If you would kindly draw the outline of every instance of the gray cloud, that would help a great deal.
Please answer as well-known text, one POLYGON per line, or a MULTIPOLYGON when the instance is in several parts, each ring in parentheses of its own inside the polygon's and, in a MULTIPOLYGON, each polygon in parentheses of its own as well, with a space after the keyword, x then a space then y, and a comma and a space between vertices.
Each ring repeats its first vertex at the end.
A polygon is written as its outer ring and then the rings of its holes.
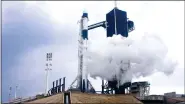
MULTIPOLYGON (((45 62, 45 56, 46 52, 57 52, 59 48, 55 46, 60 46, 65 53, 68 50, 75 50, 67 53, 73 52, 67 57, 61 57, 66 59, 69 57, 75 55, 76 50, 75 46, 76 42, 74 40, 78 37, 75 36, 73 31, 67 31, 71 29, 74 30, 73 27, 55 25, 63 28, 59 30, 59 29, 53 27, 53 24, 49 18, 47 14, 46 14, 41 10, 37 9, 37 6, 32 6, 37 10, 37 14, 33 9, 27 8, 26 4, 22 2, 18 3, 14 3, 10 2, 10 4, 6 2, 3 6, 4 7, 3 18, 2 51, 2 77, 3 101, 8 101, 8 90, 10 86, 14 86, 18 85, 20 89, 18 95, 27 96, 31 95, 35 92, 41 92, 43 88, 44 77, 40 78, 40 73, 42 77, 43 76, 41 72, 37 71, 38 70, 45 72, 43 66, 46 64, 41 62, 45 62), (35 84, 35 87, 31 88, 29 87, 35 84), (5 8, 8 4, 9 8, 5 8), (44 58, 39 57, 43 55, 44 58), (64 29, 68 27, 70 29, 64 29), (37 72, 39 74, 33 74, 37 72), (34 61, 38 59, 39 61, 34 61), (24 10, 24 12, 20 11, 24 10), (54 49, 53 51, 53 47, 55 47, 54 49), (39 51, 43 49, 43 51, 39 51), (67 44, 69 45, 62 45, 67 44), (40 60, 39 59, 44 59, 40 60)), ((69 68, 64 65, 65 61, 61 61, 61 65, 65 66, 63 70, 69 68)), ((72 65, 75 67, 73 59, 70 59, 72 65)), ((63 53, 61 50, 61 54, 63 53)), ((59 53, 58 52, 57 57, 59 53)), ((63 55, 66 56, 68 55, 63 55)))

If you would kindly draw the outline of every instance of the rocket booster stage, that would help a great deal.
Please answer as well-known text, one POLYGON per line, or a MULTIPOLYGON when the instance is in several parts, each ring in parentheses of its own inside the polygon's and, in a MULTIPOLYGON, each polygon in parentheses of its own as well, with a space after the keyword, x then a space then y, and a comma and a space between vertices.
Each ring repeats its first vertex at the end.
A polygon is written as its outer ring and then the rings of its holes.
MULTIPOLYGON (((87 51, 87 47, 88 33, 88 13, 84 11, 82 17, 82 31, 83 45, 83 52, 82 50, 83 54, 87 51)), ((87 86, 88 88, 87 77, 87 65, 86 64, 87 60, 84 56, 83 59, 83 66, 82 71, 83 75, 82 76, 83 80, 82 84, 83 82, 83 91, 85 91, 85 93, 88 89, 87 86)))
POLYGON ((80 31, 79 40, 80 38, 79 43, 79 54, 80 52, 79 57, 79 70, 78 74, 79 78, 78 79, 78 83, 79 87, 77 88, 81 89, 82 92, 87 91, 88 87, 88 85, 87 81, 88 83, 87 79, 88 81, 87 76, 87 71, 86 73, 87 68, 86 61, 87 61, 85 57, 84 58, 84 54, 87 50, 87 46, 88 34, 88 14, 87 12, 83 12, 80 23, 80 31))

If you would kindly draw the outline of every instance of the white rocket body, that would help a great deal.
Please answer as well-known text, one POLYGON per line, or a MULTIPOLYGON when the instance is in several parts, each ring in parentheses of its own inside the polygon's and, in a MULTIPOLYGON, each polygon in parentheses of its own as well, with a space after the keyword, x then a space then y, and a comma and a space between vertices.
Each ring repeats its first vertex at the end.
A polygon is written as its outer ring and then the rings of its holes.
POLYGON ((86 53, 87 49, 88 33, 88 14, 85 12, 84 12, 81 19, 80 24, 80 28, 79 43, 79 51, 78 56, 79 60, 78 75, 78 84, 77 86, 82 88, 84 85, 85 92, 87 89, 87 67, 86 63, 87 59, 84 57, 84 53, 86 53))

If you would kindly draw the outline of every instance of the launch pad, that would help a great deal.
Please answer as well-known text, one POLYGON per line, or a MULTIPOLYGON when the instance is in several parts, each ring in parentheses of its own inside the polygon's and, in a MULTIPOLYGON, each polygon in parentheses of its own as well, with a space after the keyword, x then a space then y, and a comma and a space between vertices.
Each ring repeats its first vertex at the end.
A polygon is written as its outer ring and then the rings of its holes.
MULTIPOLYGON (((88 17, 88 13, 84 11, 79 22, 79 33, 78 44, 78 72, 77 76, 70 86, 68 90, 66 91, 79 91, 85 93, 96 93, 97 91, 96 91, 91 83, 88 78, 87 65, 88 67, 87 63, 88 59, 83 55, 87 52, 88 46, 87 41, 88 43, 88 31, 95 29, 99 27, 103 27, 106 31, 106 33, 107 37, 111 37, 114 35, 121 35, 123 38, 123 40, 129 36, 128 32, 129 33, 135 30, 134 23, 134 22, 128 19, 127 16, 127 12, 119 9, 115 6, 111 11, 106 14, 106 20, 101 22, 90 25, 88 25, 89 18, 88 17)), ((138 96, 144 96, 149 94, 149 83, 147 82, 136 82, 132 83, 131 80, 126 81, 125 83, 121 84, 121 77, 126 71, 130 70, 130 62, 128 59, 128 62, 124 63, 126 66, 123 70, 120 66, 119 75, 114 75, 114 77, 110 80, 106 80, 102 79, 102 87, 101 91, 98 91, 99 92, 101 92, 101 94, 134 94, 138 96)), ((53 82, 53 87, 49 90, 47 95, 53 95, 61 92, 65 92, 65 78, 63 78, 63 84, 61 83, 61 79, 57 80, 56 81, 56 85, 55 87, 55 82, 53 82), (59 81, 59 86, 58 84, 59 81)), ((122 60, 119 64, 123 64, 122 60)))
MULTIPOLYGON (((102 28, 106 29, 107 35, 107 37, 111 37, 115 34, 116 35, 121 35, 121 36, 126 38, 128 37, 128 33, 133 31, 135 29, 134 26, 134 22, 128 19, 127 16, 127 12, 125 11, 120 10, 116 7, 108 13, 106 15, 106 21, 104 21, 90 25, 88 27, 88 13, 86 12, 84 12, 80 20, 80 25, 79 40, 79 44, 78 55, 79 61, 78 74, 76 78, 71 85, 69 90, 73 91, 75 90, 83 92, 86 92, 95 93, 95 90, 90 82, 87 77, 87 67, 86 63, 87 59, 85 59, 84 54, 88 48, 87 44, 88 38, 88 31, 100 27, 104 27, 102 28), (76 82, 76 86, 75 84, 76 82)), ((129 91, 128 87, 130 89, 132 84, 131 81, 127 82, 122 85, 120 85, 120 78, 116 77, 109 81, 103 80, 102 81, 102 89, 101 93, 104 94, 113 94, 113 92, 116 94, 124 94, 126 93, 125 90, 129 91)), ((129 70, 130 64, 128 60, 128 67, 127 69, 123 69, 126 71, 127 70, 129 70)), ((120 74, 124 72, 120 67, 120 74)))
MULTIPOLYGON (((130 61, 129 61, 125 64, 129 66, 124 69, 120 68, 119 75, 115 75, 115 77, 110 80, 103 80, 102 78, 102 87, 101 91, 96 91, 91 83, 88 79, 87 68, 87 60, 84 54, 87 50, 88 48, 87 44, 88 40, 88 31, 99 27, 103 27, 106 31, 107 37, 111 37, 114 35, 121 35, 123 38, 124 36, 123 40, 128 37, 128 33, 133 31, 135 29, 134 24, 134 22, 128 19, 127 16, 127 12, 125 11, 120 10, 116 7, 106 14, 106 20, 98 23, 93 24, 88 26, 88 13, 86 12, 83 13, 81 18, 79 22, 79 36, 78 43, 79 41, 78 48, 78 72, 77 76, 70 86, 68 90, 66 91, 76 91, 86 93, 94 93, 101 92, 101 94, 132 94, 140 97, 149 95, 150 85, 148 82, 133 82, 132 84, 131 80, 121 84, 121 76, 122 74, 130 69, 130 61)), ((48 95, 53 95, 57 93, 64 92, 65 92, 65 78, 63 78, 63 84, 61 83, 61 79, 57 80, 56 83, 56 87, 54 81, 53 84, 53 88, 52 88, 48 91, 48 95), (59 81, 59 86, 58 84, 59 81), (61 89, 62 86, 62 91, 61 89)))

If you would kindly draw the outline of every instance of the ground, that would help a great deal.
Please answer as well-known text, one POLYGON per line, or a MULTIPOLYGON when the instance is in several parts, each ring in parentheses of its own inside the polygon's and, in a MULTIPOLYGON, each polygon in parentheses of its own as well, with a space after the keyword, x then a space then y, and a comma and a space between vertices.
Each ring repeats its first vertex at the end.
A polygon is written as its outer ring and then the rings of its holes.
MULTIPOLYGON (((78 92, 71 92, 71 103, 116 103, 129 104, 127 103, 132 104, 142 104, 142 102, 141 102, 134 97, 135 96, 129 95, 112 95, 96 94, 90 94, 78 92)), ((61 93, 45 98, 40 99, 33 101, 27 103, 63 103, 63 93, 61 93)))

